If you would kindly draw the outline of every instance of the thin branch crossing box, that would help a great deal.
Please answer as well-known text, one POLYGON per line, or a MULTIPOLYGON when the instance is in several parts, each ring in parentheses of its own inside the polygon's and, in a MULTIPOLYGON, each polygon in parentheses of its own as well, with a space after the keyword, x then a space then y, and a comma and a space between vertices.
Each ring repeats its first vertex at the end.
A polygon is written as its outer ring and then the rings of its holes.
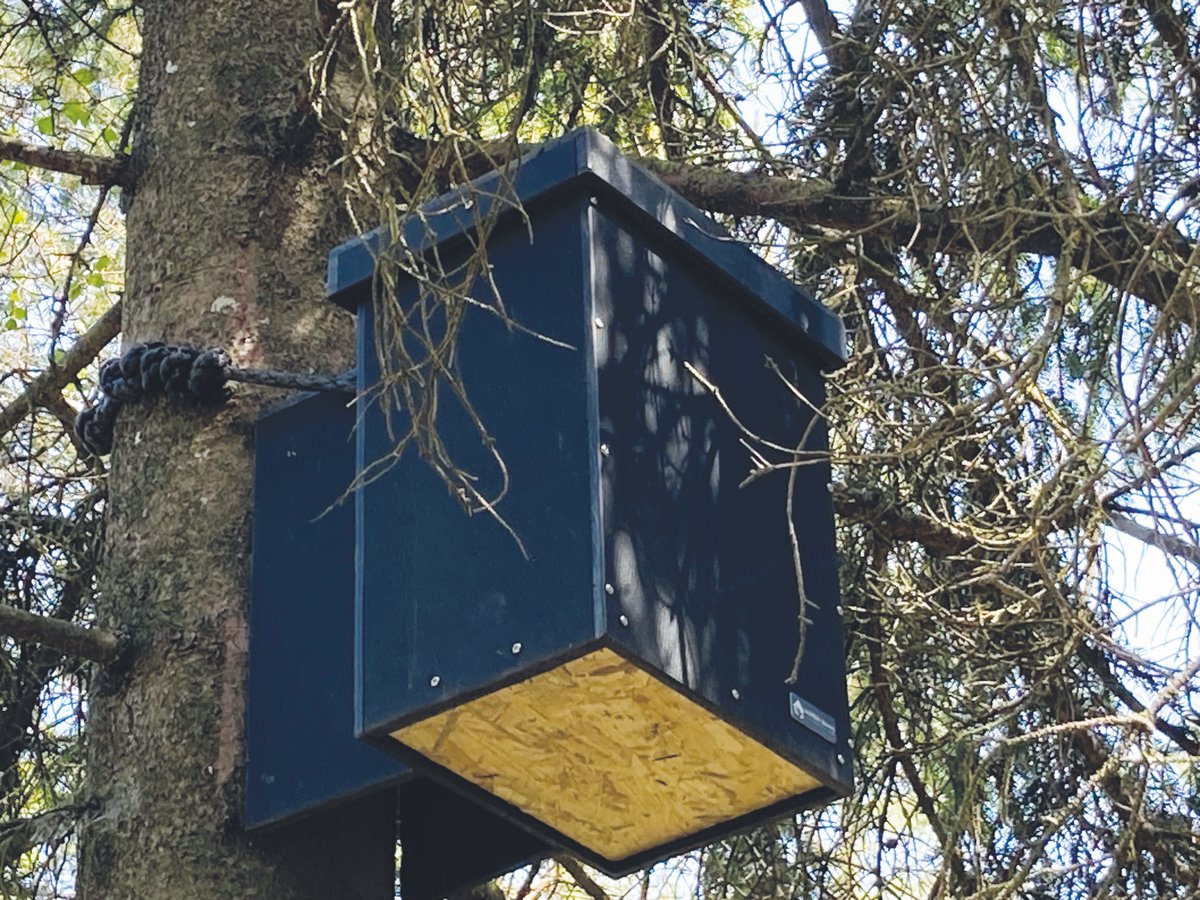
MULTIPOLYGON (((359 734, 431 776, 615 874, 783 813, 845 795, 851 787, 847 702, 825 430, 822 373, 844 361, 841 321, 595 133, 583 130, 544 147, 518 165, 441 199, 407 224, 402 241, 452 268, 471 258, 479 221, 487 221, 488 278, 475 285, 479 304, 494 304, 493 283, 515 325, 481 306, 466 304, 454 359, 470 400, 507 465, 509 489, 498 511, 525 549, 489 514, 468 516, 418 452, 408 452, 357 491, 357 713, 359 734), (783 466, 743 484, 761 456, 783 466), (801 595, 809 602, 798 672, 789 678, 801 646, 801 595)), ((406 423, 385 417, 372 391, 381 376, 376 351, 380 303, 413 311, 422 287, 404 278, 385 297, 374 272, 385 238, 376 232, 333 251, 329 279, 331 299, 358 313, 361 417, 357 431, 359 472, 388 455, 406 423)), ((489 446, 452 392, 443 391, 436 424, 449 452, 485 497, 502 483, 489 446)))

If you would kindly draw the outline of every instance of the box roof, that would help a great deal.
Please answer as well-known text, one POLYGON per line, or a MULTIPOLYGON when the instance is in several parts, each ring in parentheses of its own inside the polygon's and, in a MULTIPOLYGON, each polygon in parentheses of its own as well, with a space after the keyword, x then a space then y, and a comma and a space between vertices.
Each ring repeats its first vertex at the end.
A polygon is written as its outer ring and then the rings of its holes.
MULTIPOLYGON (((846 361, 846 338, 840 318, 795 285, 739 241, 732 238, 722 226, 618 150, 610 140, 592 129, 581 129, 542 145, 504 169, 487 174, 426 204, 403 224, 405 244, 428 249, 467 235, 498 201, 506 206, 499 214, 513 216, 536 200, 570 188, 602 194, 616 200, 648 229, 653 229, 685 247, 695 259, 740 286, 753 301, 787 325, 826 367, 839 367, 846 361)), ((380 227, 335 248, 329 255, 327 298, 352 311, 369 296, 377 255, 387 242, 387 227, 380 227)))

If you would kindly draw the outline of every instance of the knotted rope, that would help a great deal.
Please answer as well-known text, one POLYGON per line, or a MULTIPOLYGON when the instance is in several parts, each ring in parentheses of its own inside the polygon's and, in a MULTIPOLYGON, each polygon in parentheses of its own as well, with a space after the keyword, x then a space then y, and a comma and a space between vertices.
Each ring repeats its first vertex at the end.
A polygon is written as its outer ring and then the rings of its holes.
POLYGON ((356 379, 352 370, 341 375, 305 374, 233 367, 226 352, 219 349, 202 350, 195 347, 154 342, 133 345, 120 357, 107 360, 99 369, 99 380, 102 396, 97 404, 80 412, 75 420, 75 430, 83 445, 96 456, 111 453, 116 415, 123 406, 147 397, 163 394, 196 403, 224 403, 230 395, 226 383, 232 381, 296 390, 354 393, 356 379))

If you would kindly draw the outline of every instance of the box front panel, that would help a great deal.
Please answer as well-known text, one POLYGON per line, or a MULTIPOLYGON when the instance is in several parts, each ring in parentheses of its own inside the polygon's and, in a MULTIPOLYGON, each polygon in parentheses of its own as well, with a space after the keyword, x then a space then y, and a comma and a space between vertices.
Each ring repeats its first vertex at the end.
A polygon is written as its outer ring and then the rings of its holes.
MULTIPOLYGON (((594 475, 588 425, 587 315, 581 223, 583 203, 568 194, 533 211, 531 230, 517 216, 497 228, 489 243, 491 273, 513 325, 491 311, 466 304, 454 358, 468 397, 508 469, 508 489, 496 510, 504 524, 485 511, 470 515, 413 444, 393 466, 380 468, 360 492, 359 611, 361 726, 369 734, 383 735, 396 720, 465 695, 537 664, 595 636, 596 596, 592 563, 596 538, 591 516, 594 475)), ((484 498, 497 495, 504 479, 469 412, 444 382, 439 386, 436 426, 447 456, 484 498)), ((394 417, 390 433, 378 405, 367 400, 359 440, 360 464, 369 467, 386 457, 408 426, 403 416, 394 417)), ((360 363, 366 385, 378 381, 373 310, 360 311, 360 363)), ((419 292, 411 283, 401 287, 399 301, 410 314, 419 292)), ((441 258, 447 270, 462 259, 463 252, 442 247, 441 258)), ((496 305, 487 284, 476 284, 479 302, 496 305)), ((416 374, 427 386, 436 375, 427 368, 416 374)))
POLYGON ((616 203, 594 210, 597 315, 605 326, 597 331, 603 512, 609 634, 706 700, 734 723, 803 761, 831 785, 849 786, 848 718, 828 464, 820 455, 826 448, 826 429, 813 415, 825 398, 820 372, 787 327, 754 311, 732 283, 695 254, 624 217, 616 203), (798 550, 809 623, 801 636, 801 598, 793 552, 798 550), (802 461, 742 484, 761 462, 787 464, 802 461), (787 681, 802 649, 797 679, 787 681))

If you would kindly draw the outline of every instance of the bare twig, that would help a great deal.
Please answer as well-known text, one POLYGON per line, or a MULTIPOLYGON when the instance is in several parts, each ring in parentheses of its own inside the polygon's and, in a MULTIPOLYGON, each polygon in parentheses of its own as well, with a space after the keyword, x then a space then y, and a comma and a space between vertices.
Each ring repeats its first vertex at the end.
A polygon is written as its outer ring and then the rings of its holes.
POLYGON ((83 258, 83 253, 90 243, 92 235, 107 201, 110 189, 108 185, 103 185, 100 190, 86 223, 84 230, 70 257, 70 264, 61 290, 55 301, 55 310, 50 330, 50 342, 47 355, 52 365, 58 349, 58 343, 66 317, 67 307, 71 294, 71 288, 83 258))

